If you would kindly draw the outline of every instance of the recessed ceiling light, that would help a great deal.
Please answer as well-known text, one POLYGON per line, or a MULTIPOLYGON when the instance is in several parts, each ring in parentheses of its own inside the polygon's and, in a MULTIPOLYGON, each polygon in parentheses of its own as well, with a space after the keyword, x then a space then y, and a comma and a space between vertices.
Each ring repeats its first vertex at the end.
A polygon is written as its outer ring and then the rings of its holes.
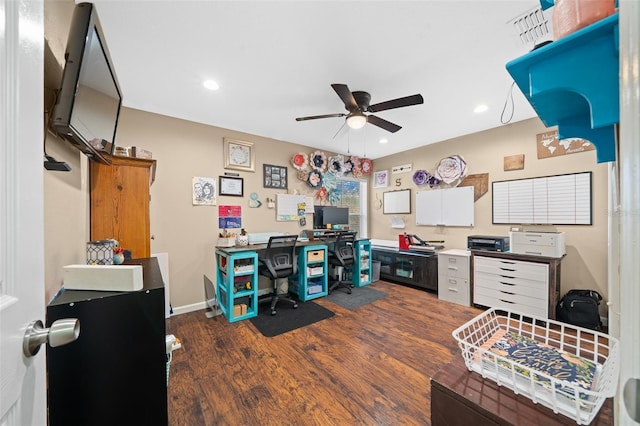
POLYGON ((218 83, 212 80, 205 80, 203 84, 205 88, 209 89, 210 90, 218 90, 219 88, 219 87, 218 83))
POLYGON ((381 138, 379 141, 379 143, 383 144, 388 143, 388 139, 386 138, 381 138))
POLYGON ((475 113, 479 113, 484 112, 488 110, 488 106, 484 104, 479 104, 474 110, 475 113))

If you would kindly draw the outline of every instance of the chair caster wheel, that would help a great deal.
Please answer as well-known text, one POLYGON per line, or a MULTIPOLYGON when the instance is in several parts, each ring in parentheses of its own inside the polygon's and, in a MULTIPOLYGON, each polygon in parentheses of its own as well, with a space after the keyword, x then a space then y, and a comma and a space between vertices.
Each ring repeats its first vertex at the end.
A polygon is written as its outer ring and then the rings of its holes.
POLYGON ((348 289, 347 290, 347 294, 352 294, 352 290, 350 288, 348 289))
POLYGON ((293 309, 297 309, 299 305, 296 303, 293 304, 293 309))
POLYGON ((277 311, 274 309, 271 310, 271 314, 272 316, 276 315, 277 311))

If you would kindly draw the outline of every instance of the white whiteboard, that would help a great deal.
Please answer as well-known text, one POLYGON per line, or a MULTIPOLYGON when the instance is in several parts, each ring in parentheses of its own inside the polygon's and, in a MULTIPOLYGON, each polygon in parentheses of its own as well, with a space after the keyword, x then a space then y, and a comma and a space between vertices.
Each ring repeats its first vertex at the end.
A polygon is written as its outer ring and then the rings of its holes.
POLYGON ((405 189, 403 190, 383 192, 383 214, 411 214, 411 189, 405 189))
POLYGON ((591 172, 497 182, 492 182, 493 206, 493 224, 577 224, 592 225, 591 178, 591 172))
POLYGON ((443 226, 474 226, 474 190, 473 186, 437 190, 416 191, 416 225, 443 226))

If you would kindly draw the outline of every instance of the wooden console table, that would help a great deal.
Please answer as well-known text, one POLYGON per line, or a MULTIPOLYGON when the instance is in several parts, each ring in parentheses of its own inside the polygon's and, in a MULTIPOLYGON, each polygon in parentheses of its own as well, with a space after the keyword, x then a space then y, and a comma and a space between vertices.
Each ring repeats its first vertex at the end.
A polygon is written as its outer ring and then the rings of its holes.
MULTIPOLYGON (((499 425, 503 426, 510 425, 576 425, 575 421, 561 414, 556 414, 550 409, 539 404, 535 404, 525 396, 517 395, 507 388, 499 386, 493 381, 489 379, 483 379, 480 374, 468 371, 460 354, 456 354, 453 360, 438 371, 431 380, 431 418, 432 426, 464 426, 469 425, 480 426, 499 425)), ((604 404, 591 426, 608 426, 613 425, 612 399, 610 398, 604 404)))

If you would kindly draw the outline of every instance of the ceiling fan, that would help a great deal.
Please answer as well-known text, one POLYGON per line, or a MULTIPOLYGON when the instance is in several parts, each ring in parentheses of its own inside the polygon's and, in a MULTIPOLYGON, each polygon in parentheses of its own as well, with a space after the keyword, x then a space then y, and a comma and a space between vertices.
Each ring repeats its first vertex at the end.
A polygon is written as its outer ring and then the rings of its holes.
POLYGON ((365 115, 365 113, 375 113, 381 111, 425 103, 423 97, 419 94, 395 99, 371 105, 370 104, 371 97, 368 92, 360 91, 351 92, 347 85, 343 84, 331 84, 332 87, 343 102, 348 113, 340 113, 301 117, 296 118, 296 121, 300 121, 338 117, 346 117, 346 124, 353 129, 361 129, 367 122, 390 132, 395 133, 403 127, 371 114, 365 115))

